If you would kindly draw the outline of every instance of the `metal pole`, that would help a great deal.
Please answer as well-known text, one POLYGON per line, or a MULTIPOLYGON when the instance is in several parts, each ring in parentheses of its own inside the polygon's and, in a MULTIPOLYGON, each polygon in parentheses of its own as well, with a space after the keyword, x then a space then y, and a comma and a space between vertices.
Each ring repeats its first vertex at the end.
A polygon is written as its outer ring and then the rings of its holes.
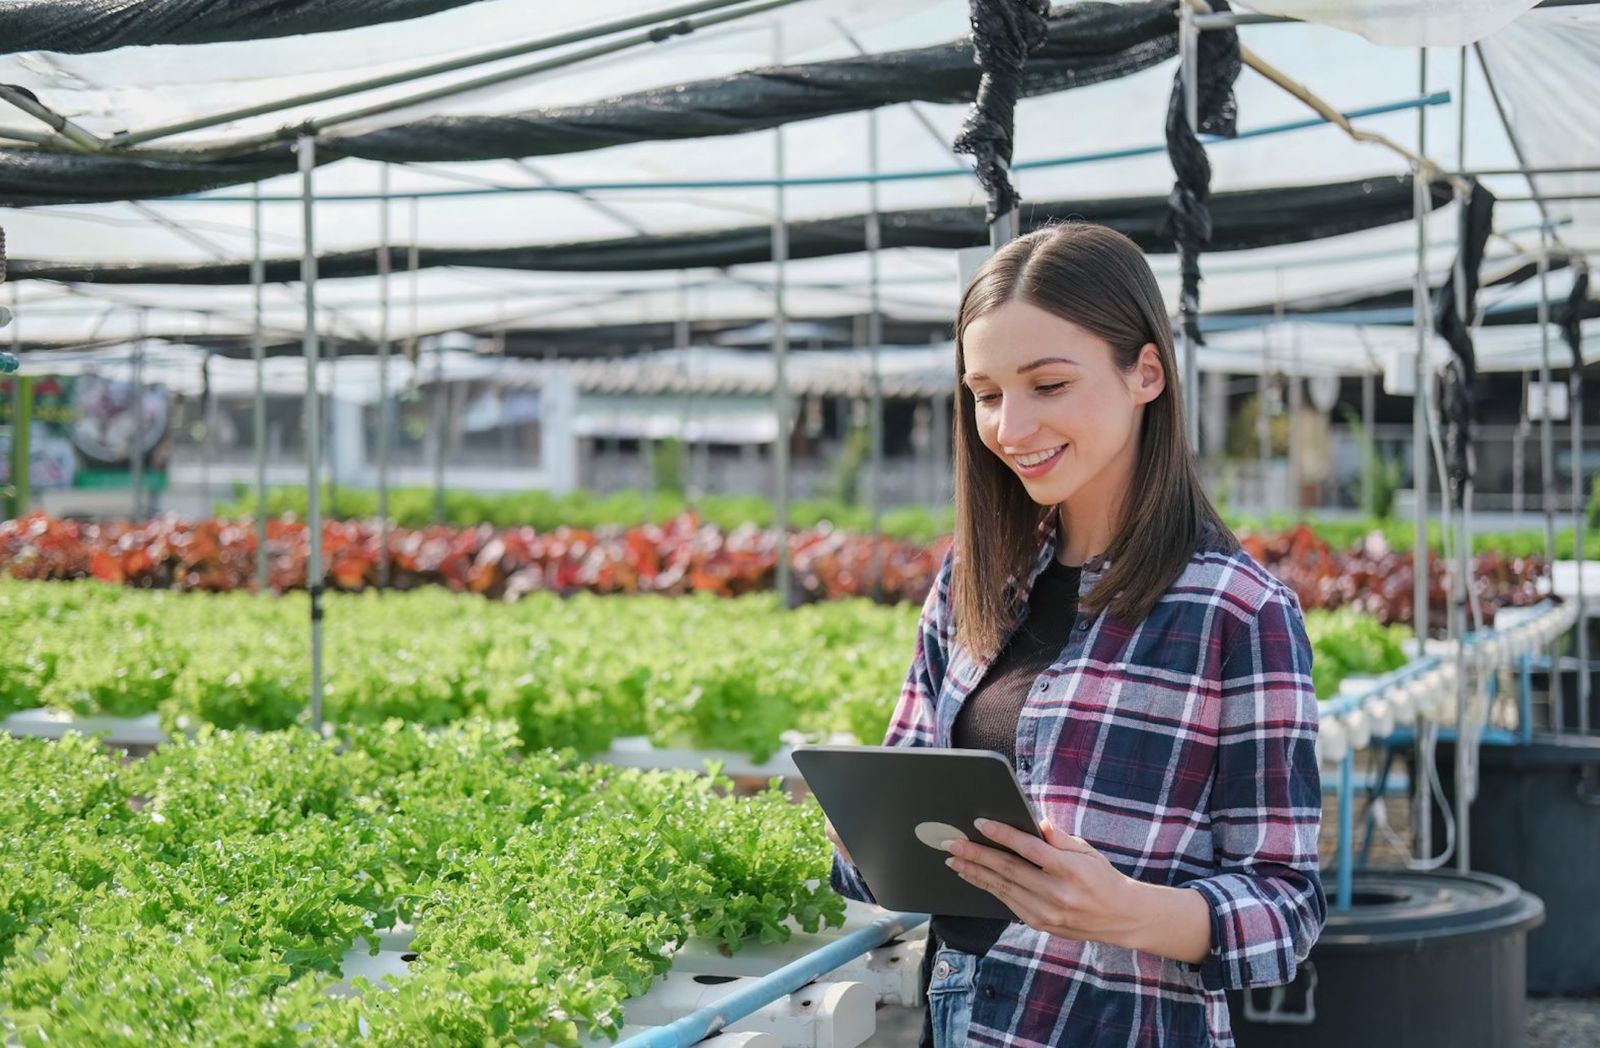
POLYGON ((680 419, 680 461, 682 492, 685 505, 692 507, 696 504, 698 488, 695 445, 690 436, 690 423, 693 417, 695 396, 690 360, 690 341, 689 294, 687 272, 680 270, 678 276, 678 314, 674 324, 674 345, 680 356, 680 372, 683 381, 682 408, 680 419))
POLYGON ((1375 518, 1377 511, 1375 498, 1376 490, 1376 472, 1379 465, 1374 426, 1375 420, 1375 397, 1376 377, 1369 371, 1362 374, 1362 422, 1370 453, 1363 455, 1362 472, 1364 481, 1363 512, 1370 518, 1375 518))
MULTIPOLYGON (((19 373, 12 376, 12 422, 13 426, 12 455, 12 480, 15 494, 11 506, 12 516, 21 517, 28 511, 27 485, 31 478, 26 460, 19 460, 16 452, 21 450, 20 434, 22 414, 22 386, 19 373)), ((20 359, 21 348, 20 329, 20 287, 14 282, 11 286, 11 336, 12 356, 20 359)))
POLYGON ((201 484, 203 505, 207 516, 211 515, 214 504, 212 500, 211 474, 212 435, 214 427, 214 409, 215 397, 211 387, 210 367, 212 354, 208 349, 202 361, 202 438, 200 450, 201 460, 201 484))
MULTIPOLYGON (((326 392, 320 394, 325 409, 321 414, 325 426, 333 419, 333 428, 337 428, 336 411, 337 372, 340 354, 339 323, 336 311, 329 310, 327 317, 330 332, 328 340, 328 365, 329 381, 326 392)), ((333 453, 327 456, 328 514, 333 520, 341 519, 339 504, 339 453, 336 446, 333 453)))
POLYGON ((1288 436, 1290 496, 1294 517, 1299 518, 1304 510, 1302 495, 1303 483, 1302 459, 1303 451, 1301 418, 1304 410, 1304 381, 1299 371, 1301 364, 1299 341, 1297 337, 1290 337, 1290 361, 1288 371, 1288 436))
MULTIPOLYGON (((662 24, 706 11, 734 6, 745 0, 704 0, 566 32, 396 73, 176 123, 129 133, 98 145, 121 149, 180 133, 232 123, 239 120, 447 73, 652 25, 648 31, 577 52, 567 52, 557 58, 486 77, 387 102, 350 114, 292 126, 302 130, 320 130, 335 123, 392 109, 569 64, 663 38, 726 22, 794 1, 776 0, 711 17, 684 21, 674 25, 662 24)), ((279 131, 243 140, 258 143, 283 137, 279 131)))
MULTIPOLYGON (((1469 696, 1465 641, 1469 629, 1468 606, 1472 586, 1470 548, 1471 541, 1467 518, 1470 506, 1471 477, 1463 479, 1463 500, 1455 521, 1456 565, 1455 592, 1451 594, 1453 633, 1458 645, 1456 651, 1456 680, 1455 815, 1457 828, 1456 868, 1463 873, 1470 871, 1470 808, 1473 792, 1472 771, 1476 750, 1476 737, 1469 739, 1469 696)), ((1459 48, 1457 110, 1457 168, 1465 167, 1465 138, 1467 55, 1465 46, 1459 48)), ((1472 319, 1467 310, 1464 247, 1464 242, 1457 249, 1453 270, 1455 309, 1463 328, 1469 327, 1472 319)), ((1457 186, 1455 198, 1459 216, 1467 206, 1467 196, 1457 186)), ((1441 491, 1441 500, 1447 529, 1451 510, 1447 491, 1441 491)))
POLYGON ((379 542, 378 586, 382 593, 390 586, 389 519, 388 499, 390 446, 393 423, 393 406, 389 389, 390 339, 390 280, 391 270, 390 247, 390 165, 386 163, 381 166, 380 187, 384 198, 380 205, 380 218, 378 260, 379 291, 378 383, 379 409, 377 507, 379 542))
POLYGON ((945 508, 949 506, 951 477, 951 448, 953 433, 949 400, 945 393, 936 393, 932 398, 932 444, 935 479, 934 493, 938 507, 945 508))
POLYGON ((1591 729, 1590 705, 1591 689, 1589 662, 1589 642, 1584 575, 1585 555, 1585 510, 1582 461, 1583 451, 1582 428, 1582 372, 1580 360, 1576 360, 1569 372, 1569 414, 1572 462, 1572 506, 1575 547, 1574 554, 1577 570, 1577 600, 1578 614, 1576 626, 1579 665, 1578 674, 1578 731, 1586 736, 1591 729))
MULTIPOLYGON (((785 281, 788 246, 783 179, 786 169, 784 130, 781 124, 775 128, 775 166, 778 183, 775 187, 775 215, 772 233, 772 251, 774 263, 774 332, 773 347, 775 374, 774 398, 777 423, 775 446, 776 483, 775 524, 777 545, 776 584, 781 603, 786 607, 790 604, 790 574, 788 534, 789 440, 789 411, 786 366, 788 344, 785 296, 785 281)), ((781 22, 773 22, 775 62, 781 65, 783 52, 783 28, 781 22)))
POLYGON ((12 423, 12 460, 13 516, 20 517, 28 513, 31 496, 31 430, 34 398, 33 393, 35 376, 20 374, 12 375, 13 406, 12 423))
POLYGON ((434 349, 435 416, 435 451, 432 475, 433 501, 435 523, 444 525, 446 514, 444 487, 445 461, 449 436, 450 414, 444 365, 444 347, 436 342, 434 349))
POLYGON ((254 407, 253 428, 255 459, 255 485, 256 585, 258 594, 267 592, 269 585, 267 518, 266 451, 267 433, 264 379, 264 339, 263 316, 264 266, 262 247, 261 184, 256 183, 253 190, 251 283, 253 290, 252 357, 254 365, 254 407))
POLYGON ((1278 299, 1275 305, 1275 326, 1263 328, 1263 353, 1257 397, 1257 418, 1256 423, 1258 447, 1259 481, 1261 489, 1260 508, 1264 518, 1271 508, 1271 486, 1268 480, 1272 447, 1269 407, 1272 374, 1273 340, 1276 336, 1277 325, 1282 319, 1282 281, 1280 269, 1278 277, 1278 299))
MULTIPOLYGON (((1426 236, 1427 188, 1422 167, 1413 164, 1414 214, 1416 233, 1416 270, 1414 286, 1414 325, 1416 337, 1413 407, 1413 480, 1415 524, 1413 559, 1413 621, 1419 657, 1425 655, 1429 624, 1428 587, 1429 558, 1427 512, 1429 449, 1427 418, 1427 392, 1431 374, 1428 362, 1426 236)), ((1416 720, 1417 759, 1413 823, 1420 858, 1431 858, 1431 788, 1423 760, 1432 760, 1431 748, 1423 744, 1431 728, 1421 716, 1416 720)), ((1426 116, 1419 110, 1417 130, 1419 157, 1426 155, 1426 116)), ((1425 87, 1427 80, 1427 49, 1419 49, 1419 83, 1425 87)))
MULTIPOLYGON (((1186 419, 1186 434, 1190 448, 1198 455, 1200 446, 1198 379, 1198 348, 1188 334, 1188 321, 1198 305, 1180 290, 1178 333, 1180 342, 1184 408, 1186 419)), ((1180 75, 1184 92, 1185 118, 1191 130, 1198 128, 1198 91, 1197 87, 1198 33, 1194 20, 1195 11, 1187 4, 1179 2, 1179 27, 1180 75)), ((1292 495, 1298 507, 1298 489, 1292 495)), ((1291 437, 1294 430, 1295 419, 1291 418, 1291 437)))
POLYGON ((866 240, 869 275, 869 308, 867 332, 870 358, 871 398, 869 422, 871 470, 870 509, 873 550, 872 572, 873 576, 872 593, 880 601, 883 596, 883 571, 882 526, 884 469, 883 450, 883 394, 880 350, 883 339, 883 320, 881 310, 881 270, 880 263, 881 235, 878 173, 880 161, 878 111, 874 109, 868 111, 868 150, 869 170, 873 178, 868 184, 868 212, 866 222, 866 240))
POLYGON ((134 425, 130 450, 130 478, 132 490, 133 519, 145 520, 143 439, 144 435, 143 402, 144 398, 143 365, 143 348, 147 323, 147 310, 141 307, 137 312, 138 319, 132 355, 132 366, 133 386, 131 407, 133 412, 134 425))
MULTIPOLYGON (((1541 462, 1541 497, 1545 528, 1546 569, 1553 589, 1555 554, 1555 513, 1553 501, 1554 476, 1553 453, 1553 426, 1551 404, 1548 274, 1549 250, 1549 231, 1547 225, 1541 223, 1538 265, 1539 295, 1537 310, 1541 352, 1539 374, 1541 390, 1540 450, 1541 462)), ((1559 734, 1564 731, 1564 699, 1561 688, 1560 641, 1553 638, 1549 647, 1551 669, 1549 676, 1550 725, 1553 731, 1559 734)))
POLYGON ((1516 529, 1522 526, 1522 514, 1525 506, 1524 483, 1525 467, 1525 445, 1528 432, 1531 428, 1528 411, 1530 374, 1526 371, 1522 371, 1523 387, 1519 423, 1513 435, 1513 483, 1512 502, 1514 518, 1513 525, 1516 529))
POLYGON ((312 729, 320 734, 322 727, 323 681, 322 674, 323 574, 322 553, 322 520, 319 479, 321 431, 318 367, 319 344, 315 300, 317 273, 314 233, 314 198, 315 138, 308 135, 299 137, 297 148, 302 187, 303 249, 301 276, 304 294, 304 318, 303 349, 306 371, 304 406, 307 465, 308 528, 309 548, 306 583, 310 598, 311 662, 310 716, 312 729))

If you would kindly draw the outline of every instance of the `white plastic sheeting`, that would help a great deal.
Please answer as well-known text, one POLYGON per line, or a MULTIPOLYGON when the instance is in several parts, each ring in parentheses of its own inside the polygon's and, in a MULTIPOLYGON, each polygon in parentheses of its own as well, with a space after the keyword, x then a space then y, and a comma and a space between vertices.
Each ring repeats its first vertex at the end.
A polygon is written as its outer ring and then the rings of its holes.
MULTIPOLYGON (((1595 105, 1600 96, 1600 9, 1590 7, 1544 9, 1530 13, 1481 45, 1484 57, 1509 112, 1528 165, 1534 168, 1587 166, 1594 170, 1583 173, 1539 175, 1532 179, 1539 193, 1549 196, 1600 195, 1600 120, 1596 120, 1595 105)), ((1552 220, 1562 223, 1558 231, 1563 244, 1588 252, 1600 251, 1600 201, 1552 200, 1549 204, 1552 220)))
POLYGON ((1241 5, 1262 13, 1279 15, 1355 32, 1380 45, 1412 47, 1468 45, 1498 31, 1535 6, 1538 0, 1242 0, 1241 5))
MULTIPOLYGON (((606 0, 569 11, 540 6, 536 22, 519 0, 489 0, 417 21, 288 40, 119 51, 74 57, 28 54, 0 58, 0 82, 18 83, 97 133, 146 126, 534 36, 640 9, 637 0, 606 0)), ((766 64, 774 59, 774 20, 782 21, 783 57, 798 62, 856 53, 839 24, 869 51, 893 50, 957 38, 966 29, 966 0, 805 0, 774 15, 377 119, 373 124, 431 113, 491 112, 584 100, 766 64)), ((577 274, 463 270, 425 271, 418 277, 414 323, 408 275, 392 277, 389 329, 394 337, 456 329, 558 326, 771 315, 772 265, 684 273, 577 274)), ((740 225, 774 218, 773 189, 697 188, 505 193, 391 202, 391 241, 420 243, 494 247, 740 225)), ((1017 181, 1026 201, 1167 193, 1172 180, 1161 129, 1176 62, 1112 82, 1020 102, 1017 111, 1017 181), (1041 168, 1029 164, 1142 148, 1140 155, 1041 168)), ((238 260, 250 257, 249 190, 231 189, 199 201, 63 206, 0 213, 15 256, 59 260, 238 260)), ((775 174, 773 131, 690 142, 645 143, 525 162, 501 161, 393 168, 394 192, 557 184, 697 182, 775 174)), ((1415 267, 1415 229, 1402 224, 1308 244, 1203 257, 1202 309, 1211 312, 1321 294, 1403 284, 1415 267)), ((21 285, 20 337, 77 343, 131 338, 140 328, 134 307, 146 307, 143 330, 184 338, 250 330, 250 289, 21 285)), ((1241 29, 1251 48, 1345 111, 1413 99, 1419 94, 1415 63, 1341 30, 1311 24, 1241 29)), ((1322 127, 1210 146, 1214 191, 1332 181, 1404 170, 1395 154, 1322 127)), ((881 111, 879 139, 887 175, 966 168, 948 149, 965 107, 920 104, 881 111)), ((958 291, 953 252, 907 249, 883 253, 883 309, 892 316, 936 320, 951 317, 958 291)), ((866 174, 867 116, 853 113, 787 127, 787 176, 845 178, 866 174)), ((867 309, 866 259, 857 255, 790 263, 788 307, 793 316, 851 314, 867 309)), ((317 300, 331 332, 371 340, 379 329, 378 280, 320 281, 317 300)), ((316 209, 318 248, 328 252, 376 245, 382 204, 324 201, 316 209)), ((970 173, 884 182, 882 209, 981 204, 983 196, 970 173)), ((287 177, 264 183, 265 252, 282 257, 300 250, 299 180, 287 177)), ((1307 107, 1248 71, 1238 81, 1242 131, 1309 118, 1307 107)), ((1510 166, 1515 161, 1478 77, 1469 88, 1468 152, 1474 165, 1510 166)), ((862 211, 868 187, 849 181, 788 189, 785 209, 792 219, 862 211)), ((380 165, 347 159, 316 172, 318 193, 374 193, 380 186, 380 165)), ((269 287, 265 306, 270 338, 297 338, 302 314, 298 288, 269 287)), ((1427 220, 1428 268, 1441 272, 1455 253, 1452 207, 1427 220)), ((254 119, 177 141, 264 130, 348 101, 254 119)), ((1400 111, 1358 122, 1402 142, 1414 142, 1416 112, 1400 111)), ((1430 153, 1455 156, 1453 110, 1430 114, 1430 153)), ((1537 218, 1531 205, 1506 204, 1497 215, 1500 228, 1529 227, 1537 218)), ((1176 259, 1151 259, 1170 304, 1176 300, 1176 259)), ((1454 62, 1433 62, 1429 90, 1454 90, 1454 62)))

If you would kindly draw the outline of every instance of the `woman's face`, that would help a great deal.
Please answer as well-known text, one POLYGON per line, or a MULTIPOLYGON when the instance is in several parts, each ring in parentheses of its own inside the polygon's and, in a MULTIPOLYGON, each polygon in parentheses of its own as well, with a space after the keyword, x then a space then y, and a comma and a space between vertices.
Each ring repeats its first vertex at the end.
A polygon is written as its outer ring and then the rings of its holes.
POLYGON ((1015 299, 969 323, 963 334, 964 382, 973 393, 976 428, 984 445, 1018 476, 1030 496, 1040 505, 1059 505, 1082 495, 1120 502, 1137 461, 1137 438, 1144 407, 1164 389, 1164 373, 1156 346, 1147 343, 1131 372, 1119 371, 1108 343, 1077 325, 1029 303, 1015 299))

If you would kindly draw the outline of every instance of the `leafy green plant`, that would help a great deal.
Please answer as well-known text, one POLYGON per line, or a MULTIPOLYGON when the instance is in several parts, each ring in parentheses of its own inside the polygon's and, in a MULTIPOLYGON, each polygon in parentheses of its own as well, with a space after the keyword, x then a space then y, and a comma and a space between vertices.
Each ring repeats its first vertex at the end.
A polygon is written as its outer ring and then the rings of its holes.
MULTIPOLYGON (((499 528, 527 525, 546 532, 563 526, 588 529, 665 522, 690 508, 683 495, 680 463, 677 483, 672 483, 669 442, 662 442, 657 451, 662 458, 653 495, 630 490, 603 497, 581 489, 559 496, 537 491, 490 495, 448 489, 444 492, 445 522, 456 527, 474 527, 485 522, 499 528)), ((696 500, 694 508, 703 520, 729 531, 746 524, 771 528, 775 511, 770 501, 756 495, 709 495, 696 500)), ((843 531, 866 532, 871 524, 866 510, 853 504, 849 491, 839 490, 836 498, 798 501, 789 505, 791 526, 808 529, 825 520, 843 531)), ((884 516, 884 534, 901 540, 926 542, 953 530, 953 512, 947 509, 935 512, 919 507, 904 507, 884 516)), ((433 490, 429 487, 393 489, 389 497, 389 514, 399 525, 422 528, 435 522, 433 490)), ((304 519, 308 506, 304 488, 272 488, 265 503, 269 515, 293 514, 304 519)), ((348 518, 370 518, 376 515, 376 492, 344 488, 339 490, 339 511, 348 518)), ((216 511, 222 517, 253 516, 256 507, 253 492, 239 484, 233 501, 219 504, 216 511)), ((865 462, 865 451, 858 449, 859 462, 865 462)), ((323 506, 332 505, 325 489, 323 506)))
MULTIPOLYGON (((402 593, 328 594, 326 608, 324 715, 339 725, 373 725, 395 718, 436 727, 479 715, 514 723, 525 749, 570 747, 584 755, 604 751, 617 735, 648 735, 660 744, 734 750, 763 760, 778 747, 782 732, 867 731, 863 738, 881 739, 912 651, 917 609, 846 599, 785 611, 770 593, 737 598, 533 594, 513 605, 428 588, 402 593)), ((14 708, 50 707, 83 715, 160 713, 170 730, 192 730, 206 724, 229 728, 281 729, 305 720, 310 689, 307 597, 138 591, 96 583, 29 583, 0 579, 0 692, 14 708)))
POLYGON ((303 732, 251 735, 205 730, 126 767, 78 735, 55 743, 0 736, 0 1037, 25 1045, 564 1045, 619 1033, 623 1001, 646 991, 690 935, 712 935, 731 951, 752 940, 782 941, 793 923, 808 930, 843 922, 843 901, 824 884, 831 854, 815 803, 793 804, 775 790, 741 799, 720 776, 621 771, 574 763, 571 753, 522 753, 513 727, 475 720, 439 732, 393 722, 345 729, 329 740, 303 732), (356 978, 357 997, 329 996, 350 949, 376 949, 376 934, 399 919, 415 924, 410 972, 381 987, 356 978))
POLYGON ((1335 611, 1312 610, 1305 615, 1307 634, 1313 645, 1313 681, 1318 699, 1328 699, 1337 693, 1343 680, 1350 675, 1375 675, 1401 668, 1408 660, 1401 645, 1412 638, 1412 631, 1406 626, 1384 626, 1375 619, 1346 606, 1335 611))

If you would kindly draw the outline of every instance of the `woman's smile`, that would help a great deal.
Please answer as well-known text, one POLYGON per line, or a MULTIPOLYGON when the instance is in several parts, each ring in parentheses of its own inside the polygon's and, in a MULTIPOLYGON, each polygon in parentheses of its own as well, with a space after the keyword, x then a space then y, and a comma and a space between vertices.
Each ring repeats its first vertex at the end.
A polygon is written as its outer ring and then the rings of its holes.
POLYGON ((1054 448, 1012 456, 1013 463, 1020 476, 1029 479, 1041 477, 1048 473, 1061 459, 1068 446, 1064 444, 1054 448))

